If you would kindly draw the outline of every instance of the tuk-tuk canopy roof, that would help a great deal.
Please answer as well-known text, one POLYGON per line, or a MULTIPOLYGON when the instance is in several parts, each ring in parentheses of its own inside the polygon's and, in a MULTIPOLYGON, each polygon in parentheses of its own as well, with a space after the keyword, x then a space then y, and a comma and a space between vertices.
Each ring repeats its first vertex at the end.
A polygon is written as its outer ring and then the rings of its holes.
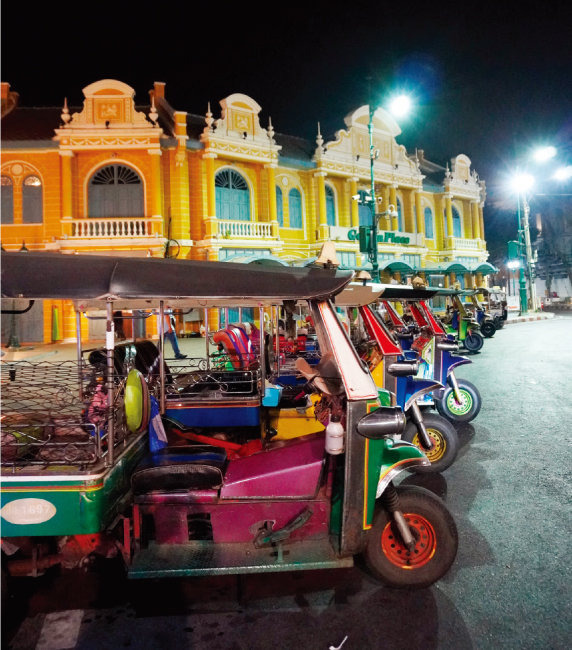
POLYGON ((202 261, 59 254, 55 253, 5 252, 2 256, 2 296, 6 298, 49 299, 70 299, 83 309, 96 306, 101 307, 103 302, 113 300, 117 307, 156 306, 161 299, 174 307, 184 303, 198 307, 221 306, 252 306, 278 304, 286 301, 329 298, 340 292, 353 276, 353 272, 319 268, 298 268, 202 261))
POLYGON ((352 282, 345 287, 341 293, 336 296, 335 301, 336 306, 355 307, 370 304, 378 299, 395 300, 428 300, 438 293, 440 289, 431 287, 419 289, 415 288, 411 285, 401 285, 370 283, 365 284, 357 282, 352 282))

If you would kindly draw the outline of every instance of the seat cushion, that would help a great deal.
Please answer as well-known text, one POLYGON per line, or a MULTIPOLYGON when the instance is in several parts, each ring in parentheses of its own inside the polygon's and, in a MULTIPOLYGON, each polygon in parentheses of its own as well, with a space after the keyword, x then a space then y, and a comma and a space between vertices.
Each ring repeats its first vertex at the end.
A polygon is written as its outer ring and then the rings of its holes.
POLYGON ((151 492, 167 492, 189 490, 217 489, 222 486, 226 459, 226 451, 206 446, 184 447, 179 449, 167 448, 161 450, 144 458, 134 472, 131 478, 132 487, 134 494, 143 494, 151 492))

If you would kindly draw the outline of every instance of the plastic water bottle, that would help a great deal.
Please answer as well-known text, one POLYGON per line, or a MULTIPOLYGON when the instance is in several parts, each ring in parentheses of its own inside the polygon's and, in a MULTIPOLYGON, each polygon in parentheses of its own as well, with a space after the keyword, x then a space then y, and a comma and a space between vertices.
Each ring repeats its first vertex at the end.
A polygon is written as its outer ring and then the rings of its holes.
POLYGON ((344 429, 340 421, 340 417, 336 415, 332 415, 325 432, 325 448, 328 453, 332 455, 337 455, 344 452, 344 429))

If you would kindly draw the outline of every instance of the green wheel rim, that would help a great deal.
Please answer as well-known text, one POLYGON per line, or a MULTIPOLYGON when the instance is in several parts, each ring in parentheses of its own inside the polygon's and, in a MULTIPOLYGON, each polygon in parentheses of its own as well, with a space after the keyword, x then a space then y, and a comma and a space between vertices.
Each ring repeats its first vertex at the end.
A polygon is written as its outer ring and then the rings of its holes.
POLYGON ((468 414, 471 410, 473 406, 473 400, 471 394, 467 391, 463 389, 460 389, 461 401, 460 403, 457 402, 454 391, 451 391, 447 397, 446 404, 448 411, 454 415, 461 416, 468 414))

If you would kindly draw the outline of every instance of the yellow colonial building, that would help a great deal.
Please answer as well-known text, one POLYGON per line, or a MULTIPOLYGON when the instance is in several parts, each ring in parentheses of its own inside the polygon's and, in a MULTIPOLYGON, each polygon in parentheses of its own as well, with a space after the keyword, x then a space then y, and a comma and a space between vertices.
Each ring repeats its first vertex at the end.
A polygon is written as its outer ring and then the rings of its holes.
MULTIPOLYGON (((2 84, 1 242, 4 250, 51 250, 64 254, 83 253, 170 257, 300 265, 311 263, 326 240, 334 240, 342 268, 368 268, 367 256, 359 251, 358 226, 371 224, 371 211, 364 200, 370 187, 369 108, 363 105, 345 118, 345 127, 327 142, 318 129, 315 142, 276 132, 269 116, 261 125, 261 106, 247 95, 235 94, 220 100, 220 111, 198 116, 171 107, 163 83, 157 82, 141 104, 136 103, 134 89, 118 80, 99 80, 83 88, 84 106, 51 108, 23 108, 7 83, 2 84)), ((446 168, 429 162, 419 150, 412 157, 396 139, 402 131, 390 114, 378 108, 373 120, 375 194, 383 199, 376 211, 395 213, 381 218, 377 256, 384 281, 423 273, 430 283, 445 286, 456 280, 465 286, 481 286, 494 267, 488 264, 483 219, 485 188, 465 155, 457 155, 446 168)), ((63 303, 45 311, 23 336, 28 341, 72 337, 75 317, 63 303), (61 327, 54 328, 54 310, 60 314, 61 327)))

